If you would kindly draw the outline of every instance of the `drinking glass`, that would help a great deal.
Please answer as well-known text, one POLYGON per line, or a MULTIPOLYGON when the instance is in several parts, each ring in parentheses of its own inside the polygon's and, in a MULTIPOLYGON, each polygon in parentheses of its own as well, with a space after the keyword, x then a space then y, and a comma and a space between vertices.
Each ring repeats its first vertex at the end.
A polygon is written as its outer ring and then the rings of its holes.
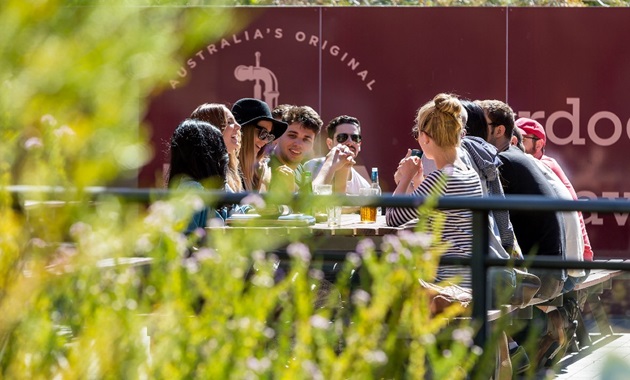
MULTIPOLYGON (((327 206, 326 209, 327 223, 328 227, 340 226, 341 222, 341 218, 342 210, 341 206, 327 206)), ((314 193, 318 195, 332 195, 332 185, 326 184, 320 184, 314 186, 314 193)))
MULTIPOLYGON (((377 206, 361 206, 360 211, 360 219, 362 223, 376 223, 377 210, 377 206)), ((358 191, 360 196, 377 196, 379 189, 375 188, 362 188, 358 191)))

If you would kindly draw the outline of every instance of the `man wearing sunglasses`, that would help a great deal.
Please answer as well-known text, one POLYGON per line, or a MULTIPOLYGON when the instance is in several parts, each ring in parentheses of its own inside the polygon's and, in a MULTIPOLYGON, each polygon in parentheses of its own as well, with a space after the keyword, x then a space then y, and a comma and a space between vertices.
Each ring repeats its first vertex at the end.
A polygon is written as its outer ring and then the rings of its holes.
POLYGON ((288 109, 284 115, 283 119, 288 124, 288 128, 281 138, 277 139, 276 145, 271 155, 269 164, 272 169, 272 175, 270 189, 276 191, 296 191, 301 188, 303 179, 304 167, 302 163, 308 156, 312 154, 314 142, 321 129, 323 123, 320 117, 315 110, 308 106, 293 106, 288 109))
POLYGON ((307 170, 313 173, 313 184, 333 184, 334 191, 339 193, 358 194, 360 188, 365 188, 370 187, 370 183, 353 167, 356 163, 356 158, 361 150, 361 143, 362 141, 360 123, 356 118, 349 116, 343 115, 337 117, 330 121, 326 128, 328 136, 326 140, 327 145, 330 151, 325 157, 316 158, 309 161, 305 164, 307 170))

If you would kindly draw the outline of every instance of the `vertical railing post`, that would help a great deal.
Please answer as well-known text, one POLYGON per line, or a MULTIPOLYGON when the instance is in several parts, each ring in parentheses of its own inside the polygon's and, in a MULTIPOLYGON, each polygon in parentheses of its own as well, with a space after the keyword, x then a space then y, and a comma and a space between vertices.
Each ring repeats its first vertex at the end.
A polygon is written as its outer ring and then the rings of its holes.
POLYGON ((488 231, 488 219, 487 210, 475 210, 473 213, 473 239, 471 265, 472 277, 472 290, 473 308, 472 313, 473 319, 476 323, 480 323, 480 327, 475 339, 475 344, 480 347, 484 348, 489 332, 487 320, 487 300, 488 296, 487 287, 487 269, 485 259, 489 240, 488 231))

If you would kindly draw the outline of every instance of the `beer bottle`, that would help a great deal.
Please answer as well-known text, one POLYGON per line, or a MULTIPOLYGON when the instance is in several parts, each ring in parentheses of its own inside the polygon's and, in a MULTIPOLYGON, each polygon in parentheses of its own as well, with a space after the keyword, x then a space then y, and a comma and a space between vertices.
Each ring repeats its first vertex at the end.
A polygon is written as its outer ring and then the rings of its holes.
MULTIPOLYGON (((377 194, 379 197, 382 193, 382 191, 379 182, 378 168, 376 167, 372 167, 371 172, 371 187, 377 189, 377 194)), ((377 207, 377 215, 378 215, 382 214, 381 209, 381 207, 377 207)))
POLYGON ((299 200, 300 208, 300 212, 308 215, 312 215, 312 209, 311 205, 313 192, 312 181, 312 173, 309 171, 304 171, 302 181, 300 188, 300 202, 299 200))

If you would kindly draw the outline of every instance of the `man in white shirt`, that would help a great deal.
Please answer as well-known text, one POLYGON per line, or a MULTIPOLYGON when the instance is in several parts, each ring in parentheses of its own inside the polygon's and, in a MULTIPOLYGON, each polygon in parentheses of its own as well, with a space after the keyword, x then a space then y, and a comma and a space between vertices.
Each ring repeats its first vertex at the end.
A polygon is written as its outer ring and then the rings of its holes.
POLYGON ((305 163, 305 169, 311 172, 313 176, 313 185, 322 184, 332 184, 334 192, 349 194, 358 194, 360 188, 370 187, 370 183, 354 169, 357 157, 361 149, 361 128, 358 119, 345 115, 337 117, 330 121, 326 128, 328 136, 326 140, 327 145, 330 150, 326 156, 313 159, 305 163))

